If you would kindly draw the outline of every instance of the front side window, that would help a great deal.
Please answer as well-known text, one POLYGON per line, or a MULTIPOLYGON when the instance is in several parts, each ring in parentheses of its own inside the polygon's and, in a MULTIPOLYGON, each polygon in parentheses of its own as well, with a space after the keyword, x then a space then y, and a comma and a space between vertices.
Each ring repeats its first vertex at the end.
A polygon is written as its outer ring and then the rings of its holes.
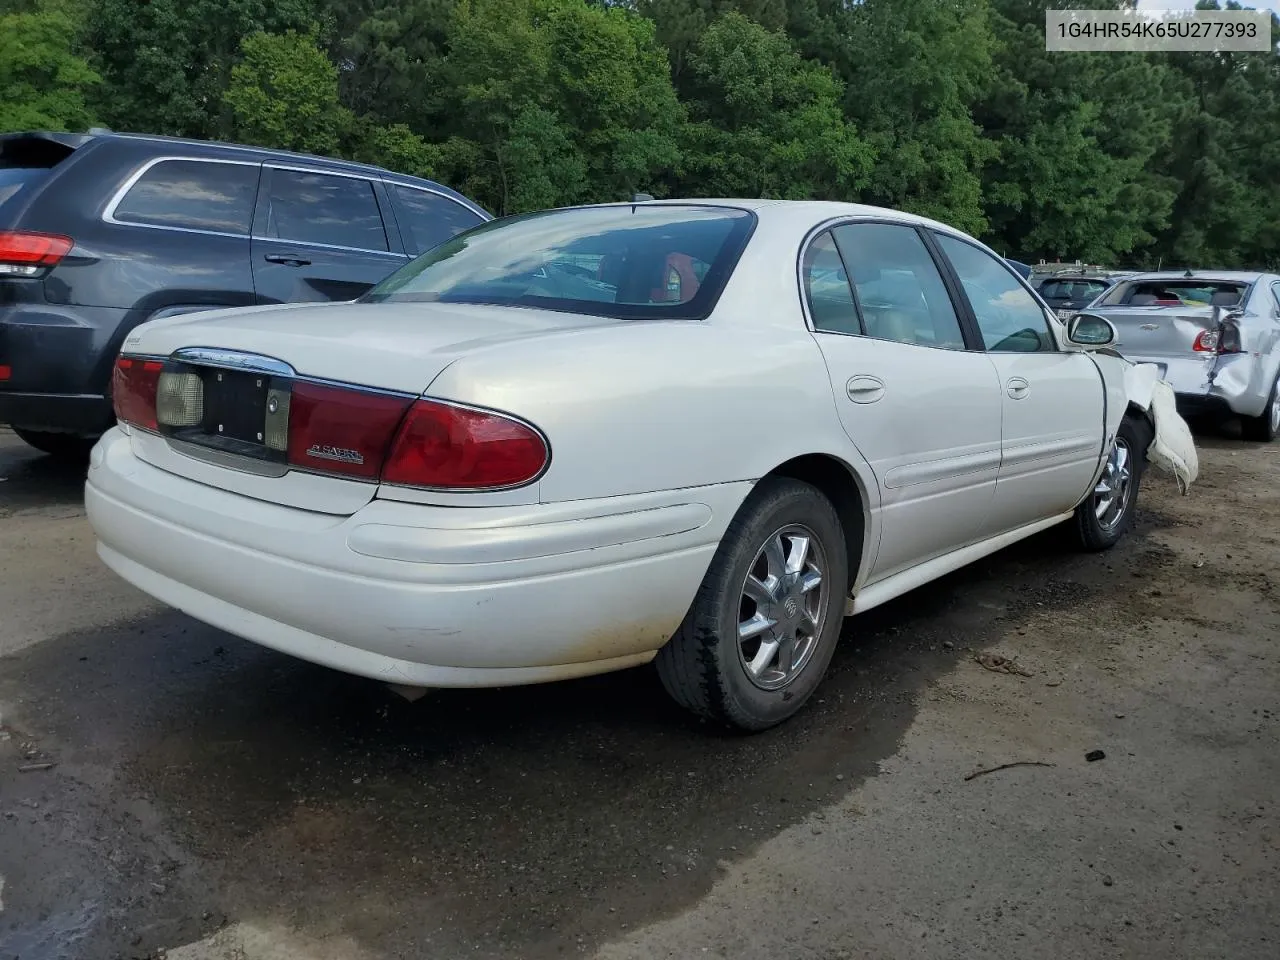
POLYGON ((118 203, 113 213, 114 219, 121 222, 245 235, 250 231, 260 171, 257 165, 174 159, 159 161, 147 169, 118 203))
POLYGON ((940 246, 956 272, 973 311, 986 349, 998 352, 1037 352, 1055 350, 1055 344, 1049 331, 1044 310, 1031 293, 1019 283, 1014 274, 995 257, 974 245, 945 234, 935 234, 940 246))
POLYGON ((838 227, 833 231, 844 265, 851 275, 867 336, 917 345, 953 349, 965 349, 958 318, 941 276, 926 246, 914 227, 884 223, 854 223, 838 227))
POLYGON ((456 235, 485 221, 474 211, 447 197, 419 189, 394 184, 389 187, 394 191, 400 204, 402 233, 415 255, 425 252, 456 235))
POLYGON ((647 204, 555 210, 488 222, 439 245, 385 279, 361 299, 370 302, 442 302, 526 306, 624 319, 660 318, 703 319, 710 314, 755 225, 754 214, 736 208, 669 204, 647 204))
POLYGON ((272 170, 265 237, 269 238, 374 251, 389 250, 385 229, 372 183, 365 179, 280 169, 272 170))

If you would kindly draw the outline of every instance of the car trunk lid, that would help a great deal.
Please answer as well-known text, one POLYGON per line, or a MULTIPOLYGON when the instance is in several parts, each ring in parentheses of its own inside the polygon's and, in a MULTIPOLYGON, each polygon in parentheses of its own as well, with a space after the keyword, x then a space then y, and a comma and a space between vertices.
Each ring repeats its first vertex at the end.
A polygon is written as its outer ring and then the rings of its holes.
POLYGON ((124 355, 151 358, 155 376, 167 376, 159 394, 178 414, 162 415, 153 430, 132 430, 135 454, 152 465, 206 484, 283 505, 338 515, 350 515, 373 498, 377 485, 376 466, 410 403, 457 357, 501 343, 620 321, 530 309, 441 303, 355 304, 295 304, 210 312, 166 319, 141 326, 125 340, 124 355), (295 447, 302 429, 307 430, 307 461, 314 469, 297 468, 295 447))

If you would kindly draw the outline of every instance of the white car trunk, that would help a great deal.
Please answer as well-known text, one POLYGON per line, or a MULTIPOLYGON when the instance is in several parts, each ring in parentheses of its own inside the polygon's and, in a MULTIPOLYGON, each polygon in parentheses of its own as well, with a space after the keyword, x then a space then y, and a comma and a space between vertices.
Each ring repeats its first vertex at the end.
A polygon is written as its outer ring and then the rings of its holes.
MULTIPOLYGON (((457 357, 494 345, 575 328, 615 322, 600 318, 528 309, 436 303, 336 304, 301 304, 202 313, 158 321, 138 327, 125 342, 125 353, 164 357, 184 348, 209 348, 245 352, 283 361, 295 370, 298 377, 330 381, 418 395, 457 357)), ((155 466, 196 481, 263 500, 321 513, 348 515, 373 499, 378 483, 291 470, 280 475, 269 475, 199 455, 192 447, 134 429, 132 446, 137 456, 155 466)))

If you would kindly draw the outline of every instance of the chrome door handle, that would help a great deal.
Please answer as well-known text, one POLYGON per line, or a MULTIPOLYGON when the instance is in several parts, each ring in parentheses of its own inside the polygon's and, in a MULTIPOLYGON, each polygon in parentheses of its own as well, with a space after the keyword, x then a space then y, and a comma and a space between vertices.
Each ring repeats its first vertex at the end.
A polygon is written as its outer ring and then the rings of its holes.
POLYGON ((846 385, 846 394, 852 402, 865 404, 876 402, 882 398, 885 392, 885 385, 880 379, 869 375, 858 375, 850 379, 846 385))
POLYGON ((1010 398, 1017 400, 1025 398, 1029 393, 1030 385, 1025 379, 1019 378, 1011 378, 1007 384, 1007 393, 1010 398))

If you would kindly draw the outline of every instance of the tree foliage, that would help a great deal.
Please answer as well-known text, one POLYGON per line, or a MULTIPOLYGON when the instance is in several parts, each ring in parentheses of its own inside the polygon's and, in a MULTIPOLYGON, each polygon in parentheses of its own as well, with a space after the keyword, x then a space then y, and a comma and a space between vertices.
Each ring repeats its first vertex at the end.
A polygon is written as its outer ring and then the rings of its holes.
POLYGON ((1280 260, 1280 58, 1275 54, 1060 54, 1044 50, 1045 7, 1109 5, 1105 0, 531 0, 0 0, 0 129, 83 129, 96 121, 118 129, 240 141, 353 158, 444 180, 501 214, 649 193, 849 199, 912 210, 969 229, 1018 259, 1077 258, 1135 265, 1268 265, 1280 260))

